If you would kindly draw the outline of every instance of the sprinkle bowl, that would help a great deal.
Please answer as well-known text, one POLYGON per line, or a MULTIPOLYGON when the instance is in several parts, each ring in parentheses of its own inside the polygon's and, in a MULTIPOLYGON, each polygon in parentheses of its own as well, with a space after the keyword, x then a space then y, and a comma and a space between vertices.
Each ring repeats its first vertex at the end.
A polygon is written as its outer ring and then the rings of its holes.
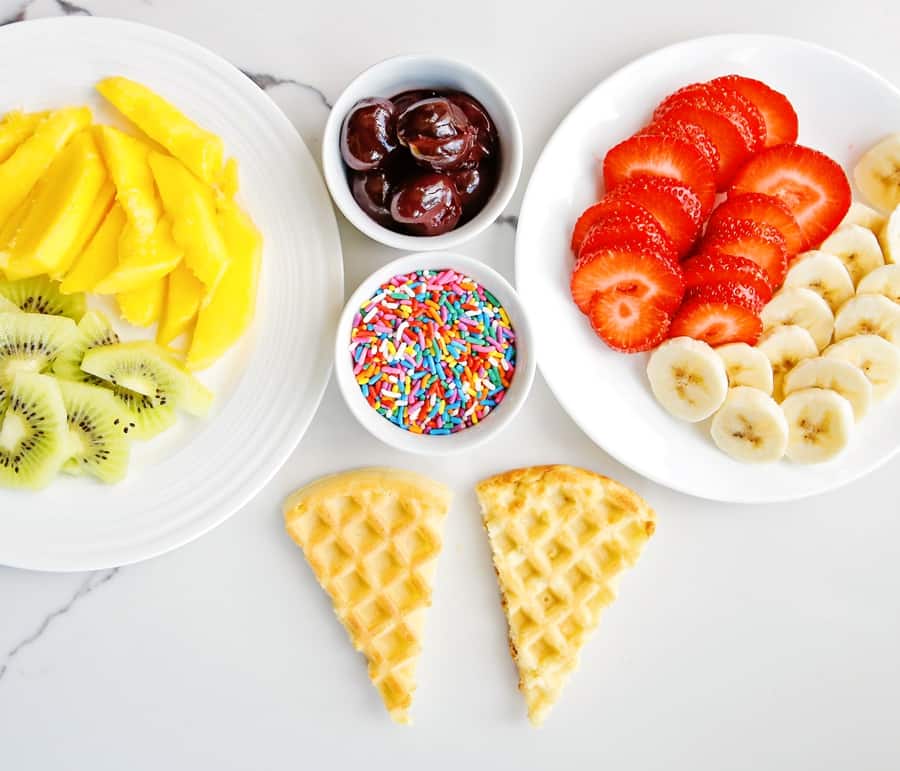
MULTIPOLYGON (((505 427, 514 417, 526 399, 533 382, 536 363, 532 330, 523 305, 513 287, 497 272, 480 261, 450 252, 423 252, 402 257, 373 272, 351 295, 340 317, 335 343, 335 373, 342 396, 357 420, 374 436, 389 445, 404 451, 426 455, 447 455, 470 449, 486 441, 505 427), (408 275, 417 271, 453 271, 472 280, 483 289, 486 297, 498 301, 508 320, 514 336, 514 352, 506 351, 506 359, 514 359, 514 371, 505 389, 494 397, 497 403, 480 419, 467 418, 465 427, 458 425, 452 433, 418 433, 395 423, 380 413, 369 403, 357 378, 361 367, 355 360, 356 349, 352 344, 354 329, 358 329, 360 309, 376 296, 383 284, 398 276, 408 275)), ((485 352, 486 360, 498 364, 495 371, 502 372, 499 353, 479 345, 476 350, 485 352)), ((430 401, 426 406, 428 413, 437 412, 430 401)), ((421 368, 411 372, 414 381, 421 368)), ((502 331, 494 336, 499 340, 503 340, 502 331)), ((406 402, 413 401, 401 395, 406 402)), ((476 407, 486 402, 477 402, 476 407)))

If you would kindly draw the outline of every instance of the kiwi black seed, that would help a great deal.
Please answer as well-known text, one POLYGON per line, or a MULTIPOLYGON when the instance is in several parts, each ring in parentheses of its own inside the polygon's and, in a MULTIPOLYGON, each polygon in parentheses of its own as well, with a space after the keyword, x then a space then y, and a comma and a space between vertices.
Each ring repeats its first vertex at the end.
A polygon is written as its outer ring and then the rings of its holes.
POLYGON ((40 276, 16 281, 0 281, 0 295, 16 305, 24 312, 67 317, 79 322, 86 312, 86 299, 84 294, 80 293, 65 295, 59 291, 59 284, 45 276, 40 276))

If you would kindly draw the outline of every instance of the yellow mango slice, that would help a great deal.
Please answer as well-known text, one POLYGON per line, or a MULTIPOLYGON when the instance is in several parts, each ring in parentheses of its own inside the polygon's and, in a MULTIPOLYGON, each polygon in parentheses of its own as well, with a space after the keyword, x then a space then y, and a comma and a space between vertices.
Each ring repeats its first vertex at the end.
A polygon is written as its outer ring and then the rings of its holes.
POLYGON ((220 187, 221 193, 228 199, 233 199, 239 190, 239 168, 237 160, 231 156, 226 162, 223 171, 220 187))
POLYGON ((206 286, 209 292, 214 291, 228 265, 228 253, 218 225, 213 190, 202 183, 177 159, 154 152, 150 156, 150 165, 166 211, 173 221, 172 232, 175 240, 184 251, 185 263, 206 286))
POLYGON ((159 319, 164 304, 166 287, 165 279, 160 279, 139 289, 117 294, 116 299, 122 317, 131 324, 142 327, 150 326, 159 319))
POLYGON ((139 233, 130 222, 126 222, 119 239, 118 252, 118 263, 114 270, 94 287, 94 292, 101 294, 118 294, 143 288, 160 280, 174 270, 182 259, 183 251, 173 239, 171 222, 167 217, 163 217, 150 237, 146 237, 139 233))
POLYGON ((197 125, 173 105, 144 85, 123 77, 110 77, 97 83, 97 90, 123 114, 147 135, 166 149, 202 180, 212 185, 218 183, 221 177, 224 157, 224 144, 219 137, 197 125))
POLYGON ((127 220, 124 210, 118 203, 114 203, 96 233, 66 275, 58 288, 64 295, 82 292, 91 292, 98 283, 116 268, 118 261, 118 243, 127 220))
POLYGON ((134 228, 140 233, 149 236, 155 229, 162 212, 162 207, 155 190, 154 180, 147 160, 151 149, 148 144, 109 126, 98 126, 96 130, 101 150, 116 188, 116 197, 134 228))
POLYGON ((193 272, 182 262, 167 278, 167 288, 166 299, 157 333, 157 342, 162 345, 167 345, 187 331, 196 317, 200 305, 206 294, 206 286, 196 278, 193 272))
POLYGON ((69 271, 77 259, 83 252, 104 221, 115 200, 115 187, 111 181, 107 180, 103 185, 91 205, 89 214, 85 219, 77 236, 56 268, 49 276, 55 280, 61 280, 69 271))
POLYGON ((7 160, 0 164, 0 227, 4 224, 13 213, 26 199, 29 193, 54 160, 59 152, 78 131, 88 126, 91 121, 91 111, 85 107, 61 109, 52 113, 38 125, 33 134, 20 145, 7 160))
POLYGON ((96 144, 90 132, 78 133, 52 164, 41 184, 40 191, 23 221, 14 239, 5 269, 7 277, 14 280, 56 271, 92 213, 92 206, 106 179, 106 171, 96 144))
POLYGON ((25 113, 15 110, 6 114, 0 122, 0 163, 8 159, 19 146, 30 136, 41 121, 46 117, 47 113, 25 113))
POLYGON ((222 205, 219 215, 220 226, 228 247, 230 258, 229 266, 222 280, 199 311, 186 362, 187 369, 198 370, 208 367, 241 337, 251 322, 255 312, 258 281, 262 250, 262 236, 246 213, 233 202, 222 205))

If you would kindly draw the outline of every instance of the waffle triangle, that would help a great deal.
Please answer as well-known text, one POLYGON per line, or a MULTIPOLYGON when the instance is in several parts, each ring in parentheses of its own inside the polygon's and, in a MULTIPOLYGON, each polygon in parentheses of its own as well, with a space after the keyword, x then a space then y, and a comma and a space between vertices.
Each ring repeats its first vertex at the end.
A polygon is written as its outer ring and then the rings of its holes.
POLYGON ((432 584, 441 542, 442 524, 450 504, 450 491, 444 486, 416 473, 383 468, 366 468, 325 477, 297 491, 286 501, 284 509, 286 528, 292 539, 301 547, 315 575, 332 600, 336 614, 345 627, 355 648, 367 657, 370 678, 378 690, 393 721, 409 724, 409 711, 416 685, 415 672, 421 650, 426 609, 431 605, 432 584))
POLYGON ((655 527, 655 514, 639 496, 616 481, 579 468, 559 465, 512 470, 481 482, 477 488, 509 628, 510 651, 519 671, 519 688, 523 692, 532 724, 539 725, 557 700, 571 673, 577 668, 580 649, 598 625, 602 609, 614 600, 618 576, 636 561, 655 527))

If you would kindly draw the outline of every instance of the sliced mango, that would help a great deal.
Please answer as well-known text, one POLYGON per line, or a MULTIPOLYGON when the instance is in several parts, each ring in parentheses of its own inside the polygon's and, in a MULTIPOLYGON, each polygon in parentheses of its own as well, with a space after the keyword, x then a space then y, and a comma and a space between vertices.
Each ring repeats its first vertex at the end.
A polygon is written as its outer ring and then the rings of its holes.
POLYGON ((60 291, 65 294, 93 291, 94 287, 104 278, 115 269, 118 263, 118 243, 127 220, 121 205, 114 203, 99 228, 60 284, 60 291))
POLYGON ((147 237, 137 231, 131 222, 126 222, 119 239, 118 248, 118 263, 114 269, 94 287, 93 291, 99 294, 117 294, 139 289, 158 282, 175 269, 182 259, 183 251, 173 239, 171 221, 166 217, 162 217, 151 235, 147 237))
POLYGON ((221 206, 219 214, 220 226, 228 247, 230 258, 229 267, 220 283, 199 311, 195 328, 186 360, 186 367, 192 371, 207 368, 241 337, 248 327, 254 316, 262 249, 262 237, 250 218, 232 201, 221 206))
POLYGON ((77 236, 56 268, 50 275, 55 280, 60 280, 69 272, 76 260, 83 252, 104 221, 115 200, 115 187, 111 181, 107 180, 103 185, 91 205, 89 214, 85 219, 77 236))
POLYGON ((46 117, 47 113, 25 113, 15 110, 6 114, 0 122, 0 163, 8 159, 19 146, 32 134, 39 123, 46 117))
POLYGON ((233 199, 239 190, 239 168, 237 160, 231 156, 226 162, 223 171, 220 187, 221 193, 228 199, 233 199))
POLYGON ((162 207, 155 190, 154 180, 148 162, 148 157, 151 149, 148 144, 109 126, 98 126, 96 130, 101 150, 116 188, 116 198, 122 206, 132 225, 139 233, 149 236, 154 230, 161 215, 162 207))
POLYGON ((197 125, 173 105, 144 85, 123 77, 110 77, 99 82, 96 89, 123 114, 147 135, 165 148, 201 179, 211 185, 218 184, 221 178, 224 156, 224 144, 219 137, 197 125))
POLYGON ((193 272, 182 262, 167 278, 167 290, 165 303, 157 333, 157 342, 162 345, 167 345, 187 331, 193 322, 206 292, 205 285, 196 278, 193 272))
POLYGON ((38 125, 33 134, 20 145, 7 160, 0 164, 0 227, 4 224, 13 213, 26 199, 29 193, 54 160, 59 152, 76 133, 91 123, 91 111, 86 107, 63 109, 52 113, 38 125))
POLYGON ((165 300, 166 284, 165 279, 160 279, 141 288, 117 294, 116 299, 122 317, 131 324, 142 327, 150 326, 159 320, 165 300))
POLYGON ((177 159, 154 152, 150 156, 150 165, 166 211, 173 221, 172 233, 175 240, 184 251, 185 263, 204 284, 209 292, 214 291, 222 277, 228 263, 228 253, 218 225, 213 191, 199 180, 177 159))
POLYGON ((8 278, 15 280, 57 271, 92 214, 92 206, 106 179, 106 171, 91 132, 78 133, 53 163, 41 185, 39 194, 22 222, 9 251, 9 259, 5 269, 8 278))

